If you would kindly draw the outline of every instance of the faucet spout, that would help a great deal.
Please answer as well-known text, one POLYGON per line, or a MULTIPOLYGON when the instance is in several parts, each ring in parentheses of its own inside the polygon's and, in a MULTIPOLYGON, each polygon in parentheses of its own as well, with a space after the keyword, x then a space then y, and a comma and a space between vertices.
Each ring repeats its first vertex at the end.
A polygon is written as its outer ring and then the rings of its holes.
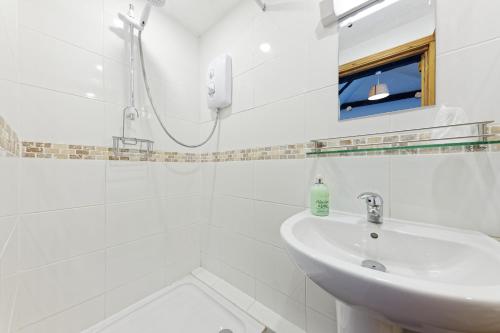
POLYGON ((384 202, 382 196, 376 193, 366 192, 359 195, 358 198, 359 199, 365 200, 367 207, 367 221, 371 223, 378 224, 383 224, 383 204, 384 202))

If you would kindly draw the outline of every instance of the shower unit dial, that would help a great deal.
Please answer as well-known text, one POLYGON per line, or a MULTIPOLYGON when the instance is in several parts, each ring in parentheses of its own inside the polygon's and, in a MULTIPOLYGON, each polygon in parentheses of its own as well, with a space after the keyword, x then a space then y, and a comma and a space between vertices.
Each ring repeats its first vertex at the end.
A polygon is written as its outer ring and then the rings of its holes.
POLYGON ((208 67, 207 76, 207 101, 209 109, 221 109, 230 106, 232 103, 232 58, 228 55, 221 55, 214 60, 208 67))

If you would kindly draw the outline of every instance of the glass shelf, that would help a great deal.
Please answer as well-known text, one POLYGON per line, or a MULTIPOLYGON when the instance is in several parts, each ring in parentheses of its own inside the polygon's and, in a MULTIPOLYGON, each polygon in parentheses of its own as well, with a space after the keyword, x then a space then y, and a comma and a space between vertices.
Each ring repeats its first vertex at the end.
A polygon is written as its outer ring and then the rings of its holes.
POLYGON ((315 155, 326 155, 396 151, 425 150, 447 148, 464 148, 465 151, 481 151, 487 149, 489 145, 500 144, 500 136, 494 133, 489 126, 494 124, 494 120, 477 122, 463 123, 430 127, 379 133, 364 134, 351 136, 312 140, 306 155, 310 156, 315 155), (468 131, 460 130, 456 130, 461 127, 469 127, 468 131), (443 132, 436 132, 436 130, 444 131, 445 135, 443 137, 443 132))
POLYGON ((414 145, 402 146, 372 147, 374 148, 357 148, 337 149, 333 150, 323 149, 319 151, 314 151, 305 153, 310 156, 313 155, 338 154, 360 153, 369 152, 397 151, 404 150, 426 149, 443 148, 464 147, 468 150, 473 151, 482 150, 488 145, 496 144, 500 144, 500 140, 494 140, 492 141, 479 142, 477 141, 466 142, 444 143, 434 143, 414 145))

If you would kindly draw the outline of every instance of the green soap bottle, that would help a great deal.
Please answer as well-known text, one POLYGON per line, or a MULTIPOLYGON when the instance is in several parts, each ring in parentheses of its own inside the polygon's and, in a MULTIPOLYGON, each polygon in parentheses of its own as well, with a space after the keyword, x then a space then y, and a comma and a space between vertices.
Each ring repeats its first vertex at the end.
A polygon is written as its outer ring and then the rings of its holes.
POLYGON ((321 216, 329 216, 330 200, 330 195, 328 187, 324 183, 322 176, 316 176, 315 182, 311 188, 310 199, 310 207, 312 215, 321 216))

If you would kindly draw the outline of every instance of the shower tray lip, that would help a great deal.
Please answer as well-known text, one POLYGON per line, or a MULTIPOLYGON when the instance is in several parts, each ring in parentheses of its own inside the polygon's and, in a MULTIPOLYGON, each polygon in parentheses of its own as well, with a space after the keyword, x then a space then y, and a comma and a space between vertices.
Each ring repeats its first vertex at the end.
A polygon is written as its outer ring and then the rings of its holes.
POLYGON ((113 315, 82 331, 81 333, 106 333, 106 329, 135 313, 137 311, 144 308, 165 296, 184 286, 189 286, 194 287, 204 294, 238 319, 242 323, 245 328, 245 333, 262 333, 266 331, 266 326, 262 324, 243 310, 238 307, 225 298, 210 287, 192 275, 188 275, 180 280, 144 298, 113 315))

